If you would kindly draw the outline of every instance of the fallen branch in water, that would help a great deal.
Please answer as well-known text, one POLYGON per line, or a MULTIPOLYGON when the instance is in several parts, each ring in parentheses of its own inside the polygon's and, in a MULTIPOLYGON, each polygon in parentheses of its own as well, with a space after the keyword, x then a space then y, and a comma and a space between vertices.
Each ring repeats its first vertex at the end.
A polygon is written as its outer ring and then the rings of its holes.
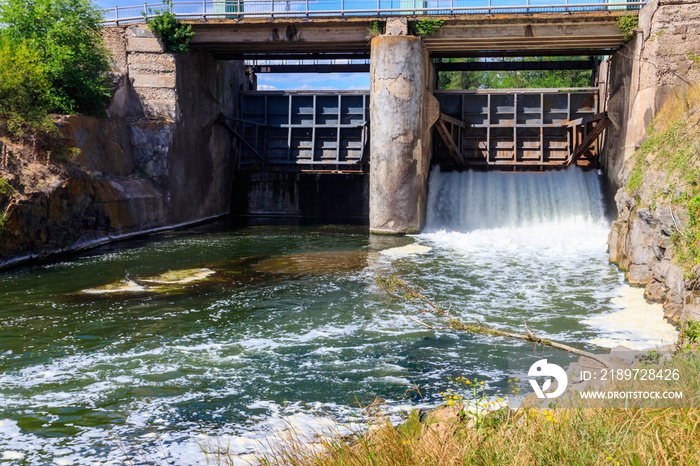
POLYGON ((378 276, 376 282, 391 298, 404 300, 410 302, 418 301, 428 306, 428 309, 420 309, 421 312, 427 312, 449 319, 449 326, 443 327, 434 326, 410 316, 407 318, 431 330, 456 330, 476 334, 490 335, 523 340, 562 350, 597 361, 605 367, 609 367, 609 363, 595 354, 547 339, 537 337, 524 322, 526 333, 522 334, 490 329, 480 322, 476 325, 468 325, 450 316, 450 309, 443 309, 425 296, 422 292, 408 285, 401 279, 395 276, 384 277, 378 276))

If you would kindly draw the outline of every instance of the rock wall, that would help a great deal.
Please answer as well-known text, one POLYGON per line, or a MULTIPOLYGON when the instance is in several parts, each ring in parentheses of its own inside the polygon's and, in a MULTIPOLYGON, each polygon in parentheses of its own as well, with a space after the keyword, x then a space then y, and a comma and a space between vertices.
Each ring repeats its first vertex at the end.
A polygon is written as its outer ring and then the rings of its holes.
POLYGON ((645 129, 657 114, 668 98, 693 82, 700 80, 700 64, 696 61, 700 54, 700 0, 653 0, 642 9, 636 36, 617 53, 601 65, 601 90, 612 124, 608 127, 604 148, 606 174, 618 189, 615 198, 619 216, 613 224, 608 242, 610 260, 624 269, 631 285, 645 287, 645 297, 651 301, 663 303, 666 317, 672 322, 700 319, 700 298, 696 298, 698 285, 696 280, 687 280, 681 267, 674 261, 671 234, 684 228, 688 219, 688 212, 653 198, 659 187, 667 185, 666 174, 655 170, 648 171, 639 190, 639 199, 634 199, 625 188, 631 172, 626 163, 646 138, 645 129))
POLYGON ((610 261, 619 265, 625 272, 631 286, 645 286, 645 298, 650 301, 663 303, 666 318, 673 322, 700 319, 700 301, 692 295, 696 284, 685 279, 684 270, 674 261, 671 234, 684 227, 688 217, 687 212, 680 210, 674 210, 668 205, 658 206, 653 212, 648 208, 637 208, 636 202, 624 189, 620 189, 615 197, 619 213, 618 219, 613 222, 608 240, 610 261))
POLYGON ((97 233, 107 228, 110 220, 105 214, 100 203, 96 200, 94 185, 87 173, 75 174, 57 186, 51 187, 22 196, 22 200, 14 202, 5 212, 6 217, 0 237, 0 266, 8 265, 28 258, 92 244, 102 236, 97 233))

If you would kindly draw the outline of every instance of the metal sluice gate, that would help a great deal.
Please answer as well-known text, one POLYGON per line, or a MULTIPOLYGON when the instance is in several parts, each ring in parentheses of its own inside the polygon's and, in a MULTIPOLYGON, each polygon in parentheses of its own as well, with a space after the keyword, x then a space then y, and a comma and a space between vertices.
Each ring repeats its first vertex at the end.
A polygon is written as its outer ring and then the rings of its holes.
MULTIPOLYGON (((586 167, 597 167, 598 151, 595 142, 609 121, 604 113, 599 111, 597 87, 580 89, 546 89, 470 90, 438 91, 434 94, 440 103, 441 114, 435 125, 433 162, 450 168, 505 169, 538 169, 564 167, 573 163, 586 167)), ((365 91, 250 91, 241 93, 240 119, 227 118, 225 122, 241 143, 239 168, 249 170, 368 172, 369 162, 369 93, 365 91)))
POLYGON ((441 117, 435 125, 441 137, 437 139, 432 161, 445 165, 492 168, 518 168, 563 167, 574 163, 586 167, 595 167, 598 162, 598 149, 594 143, 609 122, 605 113, 599 111, 598 88, 582 88, 578 89, 510 89, 437 91, 435 95, 440 103, 441 117))
POLYGON ((369 93, 353 91, 312 91, 254 91, 241 93, 240 119, 236 120, 238 131, 244 141, 239 158, 239 167, 246 169, 274 169, 286 171, 368 171, 369 93))

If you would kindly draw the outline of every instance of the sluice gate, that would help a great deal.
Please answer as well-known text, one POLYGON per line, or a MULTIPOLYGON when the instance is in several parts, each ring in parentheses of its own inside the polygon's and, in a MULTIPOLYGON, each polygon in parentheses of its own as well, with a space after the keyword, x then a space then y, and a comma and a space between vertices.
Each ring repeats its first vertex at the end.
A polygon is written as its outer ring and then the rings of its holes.
POLYGON ((257 91, 241 93, 241 118, 234 121, 244 141, 239 160, 239 167, 250 170, 261 169, 288 171, 323 171, 366 172, 368 168, 369 104, 369 93, 365 91, 257 91))
MULTIPOLYGON (((597 88, 576 89, 436 90, 435 95, 440 104, 440 118, 435 125, 436 134, 432 162, 448 168, 509 169, 538 169, 564 167, 573 163, 585 167, 597 167, 599 154, 596 139, 608 123, 606 116, 599 111, 597 88)), ((367 172, 369 165, 369 93, 365 91, 251 91, 241 93, 240 118, 229 121, 242 143, 238 164, 241 169, 250 170, 333 172, 367 172)))
POLYGON ((596 167, 598 162, 598 150, 595 141, 608 122, 605 114, 599 111, 597 87, 580 89, 526 89, 437 91, 435 95, 440 103, 441 117, 435 126, 441 137, 436 139, 432 161, 448 167, 523 168, 562 167, 574 163, 586 167, 596 167))

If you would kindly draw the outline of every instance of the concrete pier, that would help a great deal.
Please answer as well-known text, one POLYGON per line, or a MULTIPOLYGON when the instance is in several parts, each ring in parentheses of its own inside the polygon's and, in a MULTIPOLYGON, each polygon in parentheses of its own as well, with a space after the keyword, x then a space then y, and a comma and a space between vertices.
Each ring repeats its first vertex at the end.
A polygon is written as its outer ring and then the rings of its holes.
POLYGON ((417 37, 404 35, 383 35, 373 38, 371 45, 370 88, 370 191, 369 202, 370 232, 384 234, 405 234, 418 232, 424 225, 431 143, 429 130, 439 116, 439 107, 432 93, 434 79, 432 65, 421 39, 417 37))

